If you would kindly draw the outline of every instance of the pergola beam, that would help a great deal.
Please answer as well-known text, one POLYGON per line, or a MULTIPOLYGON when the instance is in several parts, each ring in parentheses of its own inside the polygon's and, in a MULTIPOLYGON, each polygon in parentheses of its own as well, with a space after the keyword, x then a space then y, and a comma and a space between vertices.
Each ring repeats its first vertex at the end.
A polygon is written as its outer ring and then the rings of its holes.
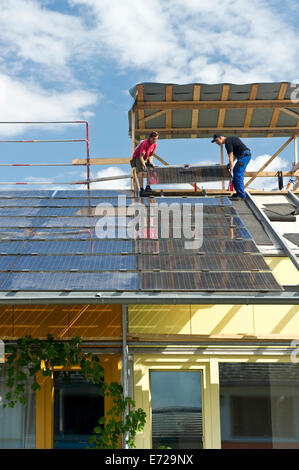
POLYGON ((260 173, 277 157, 289 144, 294 138, 294 135, 287 140, 263 166, 257 171, 255 176, 254 176, 246 183, 245 188, 246 188, 255 180, 259 173, 260 173))
POLYGON ((296 119, 299 120, 299 114, 291 110, 286 108, 282 108, 280 111, 291 116, 296 119))
MULTIPOLYGON (((192 125, 191 123, 192 129, 194 129, 198 128, 199 109, 193 109, 192 112, 192 125)), ((195 101, 199 101, 200 99, 200 89, 201 91, 200 85, 194 85, 193 96, 193 100, 195 101)), ((195 138, 197 137, 196 134, 191 134, 191 138, 195 138)))
MULTIPOLYGON (((270 128, 276 128, 276 127, 280 112, 280 110, 279 108, 275 108, 273 112, 271 121, 270 126, 270 128)), ((279 100, 284 99, 288 88, 288 83, 282 83, 279 91, 278 98, 279 100)), ((274 134, 270 134, 269 137, 272 137, 273 135, 274 134)))
MULTIPOLYGON (((145 130, 149 133, 154 130, 158 131, 160 135, 168 134, 173 133, 178 135, 181 134, 186 134, 209 135, 211 136, 215 133, 219 133, 225 135, 229 133, 231 134, 240 135, 243 133, 246 133, 250 135, 256 135, 273 134, 283 136, 298 134, 298 128, 293 126, 291 127, 279 127, 275 129, 271 129, 268 127, 252 127, 248 128, 238 127, 226 127, 220 129, 216 127, 203 128, 203 127, 195 129, 189 128, 173 128, 169 129, 161 128, 152 128, 145 130)), ((145 131, 137 128, 135 131, 137 137, 145 131)))
MULTIPOLYGON (((248 108, 246 112, 246 114, 244 124, 244 128, 249 128, 251 123, 253 113, 254 109, 252 108, 248 108)), ((252 101, 256 100, 257 95, 259 86, 258 84, 253 84, 251 88, 249 100, 252 101)), ((243 134, 242 137, 246 138, 248 136, 247 134, 243 134)))
POLYGON ((299 102, 293 102, 288 99, 266 100, 259 99, 261 100, 229 100, 223 101, 219 100, 215 101, 214 100, 198 101, 156 101, 136 102, 133 107, 134 109, 161 110, 168 110, 170 109, 175 110, 210 109, 254 109, 299 108, 299 102))

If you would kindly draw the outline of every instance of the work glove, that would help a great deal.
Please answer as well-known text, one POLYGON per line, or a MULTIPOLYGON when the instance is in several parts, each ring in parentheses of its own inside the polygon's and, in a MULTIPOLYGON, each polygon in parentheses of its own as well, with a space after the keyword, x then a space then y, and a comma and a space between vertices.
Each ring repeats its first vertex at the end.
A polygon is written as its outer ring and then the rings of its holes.
POLYGON ((154 164, 149 162, 147 162, 146 165, 148 168, 149 169, 154 169, 154 164))

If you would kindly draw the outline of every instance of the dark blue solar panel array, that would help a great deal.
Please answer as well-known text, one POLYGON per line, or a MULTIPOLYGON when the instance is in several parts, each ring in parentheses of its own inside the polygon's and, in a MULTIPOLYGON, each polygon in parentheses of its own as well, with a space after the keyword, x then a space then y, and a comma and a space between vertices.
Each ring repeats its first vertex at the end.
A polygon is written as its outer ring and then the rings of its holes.
POLYGON ((241 291, 273 291, 281 289, 258 250, 242 220, 227 197, 176 197, 134 198, 130 191, 115 191, 91 190, 89 197, 86 190, 62 191, 0 191, 0 291, 59 291, 63 290, 92 291, 241 291), (201 204, 203 208, 203 240, 201 244, 186 249, 183 227, 179 238, 174 237, 174 232, 182 223, 182 217, 175 217, 171 211, 169 219, 169 238, 162 238, 162 225, 165 221, 165 215, 153 216, 153 208, 162 204, 181 209, 183 203, 191 206, 191 229, 195 228, 195 204, 201 204), (142 218, 145 228, 134 224, 137 213, 131 206, 142 202, 145 207, 142 218), (138 239, 132 239, 127 229, 128 224, 141 230, 138 239), (126 208, 131 208, 126 218, 126 208), (113 210, 116 217, 112 217, 113 210))

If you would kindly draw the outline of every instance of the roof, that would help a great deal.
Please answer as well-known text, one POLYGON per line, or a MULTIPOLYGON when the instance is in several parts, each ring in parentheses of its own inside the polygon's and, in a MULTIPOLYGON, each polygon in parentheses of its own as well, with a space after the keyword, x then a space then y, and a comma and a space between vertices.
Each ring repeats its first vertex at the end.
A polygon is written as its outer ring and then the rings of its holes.
POLYGON ((209 84, 195 83, 183 85, 158 83, 141 83, 133 87, 130 92, 134 99, 134 103, 129 113, 129 132, 132 137, 132 112, 135 112, 135 135, 137 140, 142 140, 152 130, 157 130, 162 138, 209 138, 215 133, 234 135, 246 137, 258 137, 287 136, 299 134, 299 101, 291 101, 291 95, 294 89, 291 83, 285 82, 271 83, 231 84, 209 84))
POLYGON ((186 294, 202 292, 217 293, 221 292, 232 293, 280 293, 282 289, 273 276, 271 271, 257 247, 238 212, 227 197, 203 197, 173 198, 161 197, 138 199, 129 191, 113 191, 91 190, 89 196, 87 190, 60 191, 0 191, 0 292, 86 292, 103 293, 107 292, 140 294, 153 293, 158 295, 169 292, 185 292, 186 294), (177 230, 181 221, 170 212, 169 225, 169 237, 163 234, 164 226, 158 217, 158 225, 153 225, 152 209, 158 207, 162 201, 165 206, 176 203, 181 216, 183 212, 183 204, 188 204, 192 213, 190 230, 198 221, 194 217, 196 204, 203 208, 203 244, 186 248, 188 236, 181 230, 177 236, 171 229, 177 230), (121 218, 118 195, 123 195, 122 204, 128 208, 132 208, 132 203, 144 202, 145 218, 150 225, 144 227, 140 239, 131 238, 129 228, 133 221, 133 211, 130 216, 121 218), (116 219, 111 216, 104 220, 99 210, 113 210, 117 206, 116 219), (109 234, 105 234, 100 230, 104 225, 109 234))

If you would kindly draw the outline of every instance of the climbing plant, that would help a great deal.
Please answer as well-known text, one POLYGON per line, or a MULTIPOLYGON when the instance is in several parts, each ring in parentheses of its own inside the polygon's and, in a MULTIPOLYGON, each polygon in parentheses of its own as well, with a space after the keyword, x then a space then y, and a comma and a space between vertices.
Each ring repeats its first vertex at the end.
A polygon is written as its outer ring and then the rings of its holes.
POLYGON ((6 384, 9 390, 6 394, 3 407, 8 406, 12 408, 19 402, 24 405, 27 403, 25 388, 29 377, 33 378, 31 387, 34 392, 41 389, 38 379, 39 372, 46 377, 51 377, 55 367, 62 367, 66 375, 72 366, 79 366, 82 374, 89 383, 100 384, 101 396, 111 396, 112 402, 112 407, 107 413, 107 417, 99 418, 99 425, 94 430, 90 440, 91 448, 117 448, 121 434, 125 434, 128 447, 134 447, 134 439, 136 432, 143 429, 146 419, 146 414, 141 408, 135 410, 135 402, 129 397, 124 398, 122 386, 115 382, 108 385, 104 382, 104 369, 100 362, 98 355, 90 353, 82 353, 82 337, 76 336, 67 342, 54 340, 53 336, 48 334, 46 340, 42 340, 28 336, 18 339, 15 344, 6 346, 8 379, 6 384), (122 414, 126 411, 125 421, 122 420, 122 414))

